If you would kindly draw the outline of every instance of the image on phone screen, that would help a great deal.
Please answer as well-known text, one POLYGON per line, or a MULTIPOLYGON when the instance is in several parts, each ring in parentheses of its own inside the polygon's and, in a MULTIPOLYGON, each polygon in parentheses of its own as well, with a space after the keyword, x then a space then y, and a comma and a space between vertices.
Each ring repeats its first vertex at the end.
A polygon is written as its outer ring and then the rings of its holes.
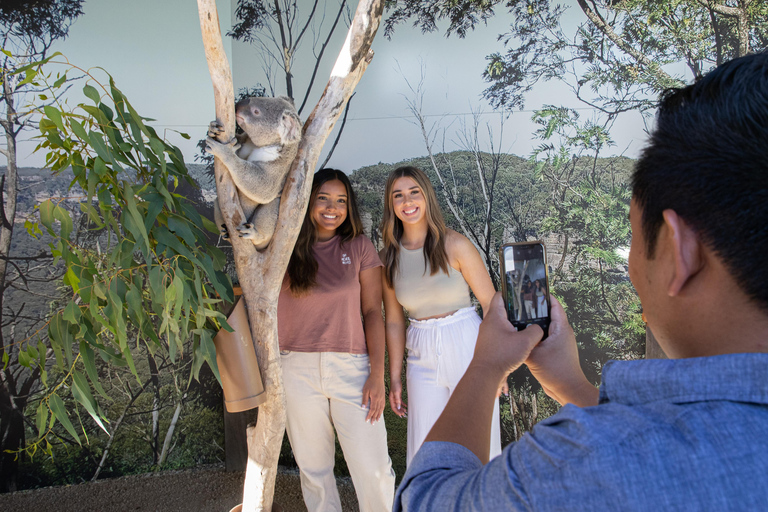
POLYGON ((544 328, 548 327, 549 321, 549 299, 546 260, 543 244, 539 243, 528 243, 524 244, 506 245, 502 248, 503 260, 505 301, 509 320, 516 326, 520 327, 533 323, 539 324, 544 328))

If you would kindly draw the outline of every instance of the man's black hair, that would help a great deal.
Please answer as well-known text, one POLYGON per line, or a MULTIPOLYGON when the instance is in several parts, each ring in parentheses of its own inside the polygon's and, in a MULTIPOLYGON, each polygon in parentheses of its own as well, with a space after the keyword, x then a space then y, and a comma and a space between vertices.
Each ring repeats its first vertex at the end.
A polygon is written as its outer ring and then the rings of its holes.
POLYGON ((764 309, 768 310, 768 175, 768 53, 763 52, 737 58, 718 67, 693 84, 684 88, 668 90, 661 96, 656 127, 636 166, 633 178, 633 195, 642 210, 642 227, 649 259, 653 257, 659 229, 663 222, 662 211, 672 209, 696 231, 704 243, 715 251, 747 294, 764 309))

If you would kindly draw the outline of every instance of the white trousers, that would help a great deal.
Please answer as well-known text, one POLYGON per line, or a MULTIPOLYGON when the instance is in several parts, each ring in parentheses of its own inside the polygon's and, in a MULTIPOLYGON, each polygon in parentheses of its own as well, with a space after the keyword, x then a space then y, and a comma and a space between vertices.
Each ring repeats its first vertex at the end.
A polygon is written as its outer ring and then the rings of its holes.
POLYGON ((280 351, 286 397, 287 433, 300 473, 302 492, 307 509, 311 512, 341 512, 341 504, 333 472, 335 451, 334 427, 352 478, 361 512, 377 512, 392 511, 395 476, 388 453, 386 431, 383 418, 373 425, 365 421, 368 410, 362 408, 362 390, 370 372, 368 355, 328 352, 304 352, 280 351))
POLYGON ((537 301, 538 317, 543 318, 548 315, 548 311, 547 304, 545 296, 537 297, 537 301))
POLYGON ((525 300, 524 302, 527 318, 529 320, 536 318, 536 308, 532 300, 525 300))
MULTIPOLYGON (((406 332, 407 363, 406 376, 408 412, 407 429, 407 464, 409 464, 445 407, 456 386, 466 370, 473 356, 481 320, 473 308, 462 308, 450 316, 436 319, 420 320, 410 319, 410 325, 406 332)), ((494 458, 501 453, 499 408, 496 400, 492 421, 491 434, 490 459, 494 458)))

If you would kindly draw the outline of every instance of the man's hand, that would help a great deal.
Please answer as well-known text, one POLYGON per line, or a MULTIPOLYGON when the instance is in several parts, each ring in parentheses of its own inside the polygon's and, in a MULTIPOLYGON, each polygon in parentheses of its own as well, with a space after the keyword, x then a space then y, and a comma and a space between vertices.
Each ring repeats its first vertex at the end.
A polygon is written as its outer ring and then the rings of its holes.
POLYGON ((501 295, 497 292, 492 299, 487 313, 481 325, 473 359, 463 377, 459 382, 446 407, 424 441, 447 441, 463 445, 474 453, 483 464, 489 460, 492 416, 501 380, 523 363, 533 348, 541 339, 543 332, 539 326, 533 325, 518 333, 508 320, 501 295))
POLYGON ((597 405, 599 394, 598 390, 588 381, 581 368, 575 336, 571 327, 568 322, 564 309, 553 296, 551 300, 552 306, 550 311, 551 321, 548 337, 542 341, 533 349, 525 362, 548 396, 556 400, 562 405, 572 403, 581 406, 597 405))
POLYGON ((524 330, 518 332, 512 324, 508 321, 501 294, 497 292, 491 301, 488 312, 480 326, 478 338, 471 366, 485 368, 500 380, 496 382, 501 384, 501 379, 518 368, 526 359, 533 348, 541 339, 543 335, 542 329, 537 325, 530 325, 524 330))
POLYGON ((402 418, 406 416, 407 412, 407 405, 402 399, 402 392, 403 388, 401 379, 396 379, 390 378, 390 384, 389 401, 392 411, 398 416, 402 418))
POLYGON ((385 398, 386 394, 383 377, 380 377, 370 374, 363 388, 362 399, 362 408, 368 408, 368 413, 364 421, 372 424, 378 421, 382 416, 386 400, 385 398))

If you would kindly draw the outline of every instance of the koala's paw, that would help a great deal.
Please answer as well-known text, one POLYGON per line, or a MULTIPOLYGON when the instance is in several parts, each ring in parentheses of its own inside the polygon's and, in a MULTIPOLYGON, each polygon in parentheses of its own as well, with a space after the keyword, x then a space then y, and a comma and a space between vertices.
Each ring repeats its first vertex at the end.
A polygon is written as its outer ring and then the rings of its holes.
POLYGON ((240 147, 240 145, 235 138, 226 143, 222 143, 211 137, 206 138, 206 146, 205 148, 206 152, 221 158, 224 154, 236 154, 236 152, 240 147))
POLYGON ((220 236, 221 236, 223 240, 229 240, 230 238, 226 224, 221 224, 219 231, 220 231, 220 236))
POLYGON ((210 123, 208 131, 208 137, 215 138, 213 139, 218 139, 220 135, 224 134, 224 127, 220 122, 215 120, 210 123))
POLYGON ((250 240, 256 245, 261 245, 269 241, 269 237, 259 232, 252 223, 245 223, 238 227, 237 230, 240 237, 250 240))

